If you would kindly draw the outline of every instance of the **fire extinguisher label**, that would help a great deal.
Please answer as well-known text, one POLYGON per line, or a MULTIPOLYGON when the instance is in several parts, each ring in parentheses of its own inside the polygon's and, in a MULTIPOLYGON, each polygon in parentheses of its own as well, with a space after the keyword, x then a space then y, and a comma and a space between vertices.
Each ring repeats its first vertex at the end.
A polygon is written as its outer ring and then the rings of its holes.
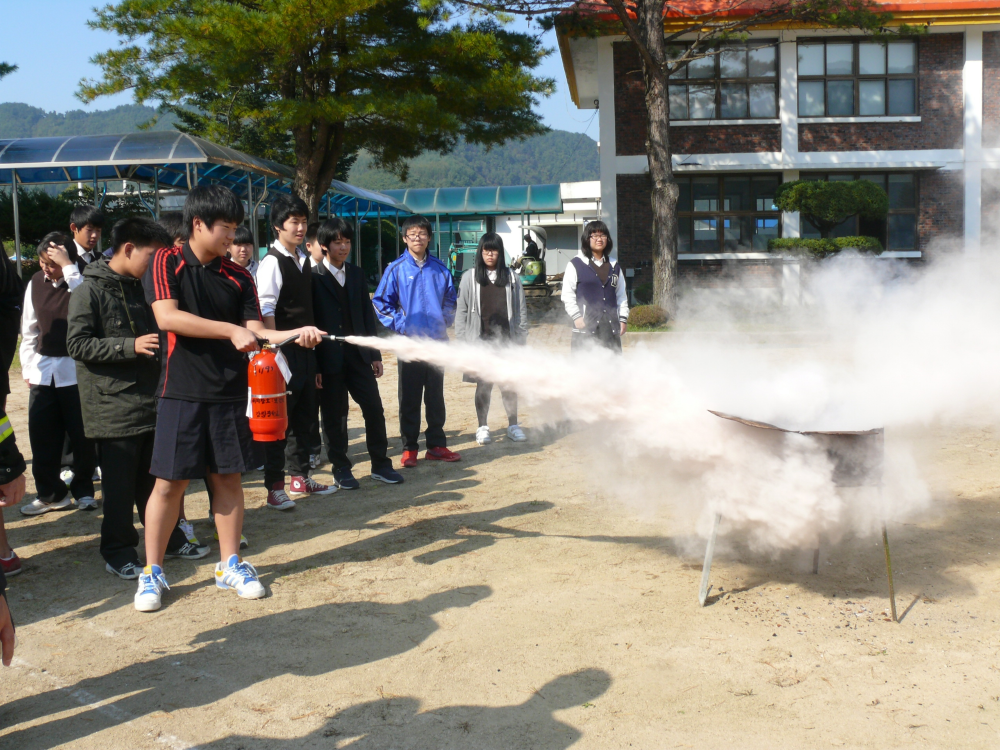
POLYGON ((288 362, 283 353, 279 350, 275 356, 275 362, 282 374, 286 383, 290 382, 292 375, 288 362))
POLYGON ((252 405, 253 401, 252 396, 252 389, 248 386, 248 398, 247 402, 246 415, 248 418, 252 417, 252 405))

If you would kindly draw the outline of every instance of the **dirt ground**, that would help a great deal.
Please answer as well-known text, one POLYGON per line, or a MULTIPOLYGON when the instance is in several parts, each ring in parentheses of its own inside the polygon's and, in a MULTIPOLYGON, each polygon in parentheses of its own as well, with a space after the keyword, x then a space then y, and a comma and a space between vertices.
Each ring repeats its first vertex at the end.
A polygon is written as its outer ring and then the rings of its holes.
MULTIPOLYGON (((248 559, 256 565, 270 596, 252 603, 214 588, 211 577, 216 554, 198 562, 167 561, 166 572, 172 586, 161 612, 143 615, 132 608, 135 585, 106 574, 97 549, 101 513, 66 512, 29 519, 7 510, 7 529, 26 570, 10 582, 9 600, 19 626, 16 664, 0 672, 0 748, 288 748, 478 748, 555 750, 564 748, 997 747, 1000 743, 1000 603, 1000 435, 990 430, 927 430, 919 435, 937 512, 921 523, 889 525, 901 624, 890 622, 881 541, 856 539, 822 551, 820 575, 811 575, 811 551, 768 559, 731 544, 716 556, 709 607, 697 606, 701 561, 689 555, 691 529, 671 522, 640 519, 596 489, 595 468, 580 449, 588 434, 533 430, 530 412, 522 415, 530 442, 474 445, 473 386, 447 374, 448 439, 464 460, 447 465, 422 462, 395 488, 369 480, 359 411, 351 411, 352 444, 363 489, 303 501, 289 514, 268 510, 259 473, 246 476, 248 559)), ((187 505, 201 539, 212 539, 203 486, 193 486, 187 505)), ((389 357, 382 385, 390 436, 397 434, 395 366, 389 357)), ((26 450, 26 390, 15 383, 9 415, 26 450)), ((505 425, 497 393, 490 422, 497 432, 505 425)), ((550 331, 549 345, 564 346, 563 333, 550 331)))

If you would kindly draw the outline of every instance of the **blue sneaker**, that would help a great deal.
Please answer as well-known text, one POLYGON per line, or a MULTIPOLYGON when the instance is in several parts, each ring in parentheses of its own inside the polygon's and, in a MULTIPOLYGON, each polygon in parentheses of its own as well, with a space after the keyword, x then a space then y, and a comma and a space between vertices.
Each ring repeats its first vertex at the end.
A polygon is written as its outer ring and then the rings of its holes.
POLYGON ((138 589, 134 599, 134 605, 137 611, 150 612, 159 610, 161 606, 162 591, 165 589, 169 590, 169 586, 163 574, 162 568, 157 565, 149 565, 144 568, 142 573, 139 577, 138 589))
POLYGON ((371 477, 376 480, 390 484, 404 483, 404 477, 399 473, 395 471, 391 465, 375 471, 374 469, 371 473, 371 477))
POLYGON ((249 563, 240 559, 238 555, 233 554, 229 558, 224 565, 222 562, 217 563, 215 571, 215 581, 217 588, 225 590, 235 590, 241 598, 252 599, 263 598, 266 593, 264 587, 259 581, 255 568, 249 563))
POLYGON ((348 490, 352 490, 360 488, 360 484, 356 478, 352 474, 351 468, 346 468, 336 469, 333 474, 334 482, 339 489, 348 490))

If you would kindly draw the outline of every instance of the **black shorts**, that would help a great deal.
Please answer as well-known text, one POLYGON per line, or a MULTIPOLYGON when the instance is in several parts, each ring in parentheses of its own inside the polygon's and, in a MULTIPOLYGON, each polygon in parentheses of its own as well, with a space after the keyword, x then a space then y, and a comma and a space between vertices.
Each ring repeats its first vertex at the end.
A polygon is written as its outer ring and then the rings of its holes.
POLYGON ((221 474, 241 473, 253 470, 262 463, 245 414, 246 403, 210 403, 182 401, 177 399, 161 398, 158 403, 156 429, 150 473, 159 478, 177 480, 204 478, 207 472, 221 474))

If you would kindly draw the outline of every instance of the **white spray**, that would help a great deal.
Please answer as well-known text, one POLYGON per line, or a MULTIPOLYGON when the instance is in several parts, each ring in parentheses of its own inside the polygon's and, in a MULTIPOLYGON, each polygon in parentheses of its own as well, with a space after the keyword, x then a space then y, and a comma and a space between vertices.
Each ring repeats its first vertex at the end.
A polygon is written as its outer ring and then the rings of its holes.
POLYGON ((952 258, 913 275, 889 263, 844 256, 824 264, 812 280, 816 301, 792 320, 808 341, 823 343, 790 350, 758 347, 741 337, 674 336, 681 341, 637 346, 620 356, 602 349, 574 355, 526 346, 504 348, 403 338, 351 338, 352 343, 393 351, 399 359, 425 361, 513 389, 532 410, 534 424, 567 421, 594 426, 604 460, 628 469, 619 485, 625 500, 641 495, 646 503, 667 504, 707 534, 713 514, 721 513, 730 528, 743 532, 755 547, 773 550, 812 545, 820 538, 834 539, 847 532, 866 535, 879 529, 883 520, 904 520, 927 507, 931 499, 911 456, 891 440, 891 428, 936 422, 956 424, 1000 421, 1000 275, 991 267, 952 258), (832 480, 832 463, 823 449, 807 437, 790 434, 777 441, 765 440, 743 428, 709 414, 711 408, 795 429, 860 430, 890 427, 882 495, 838 491, 832 480))

